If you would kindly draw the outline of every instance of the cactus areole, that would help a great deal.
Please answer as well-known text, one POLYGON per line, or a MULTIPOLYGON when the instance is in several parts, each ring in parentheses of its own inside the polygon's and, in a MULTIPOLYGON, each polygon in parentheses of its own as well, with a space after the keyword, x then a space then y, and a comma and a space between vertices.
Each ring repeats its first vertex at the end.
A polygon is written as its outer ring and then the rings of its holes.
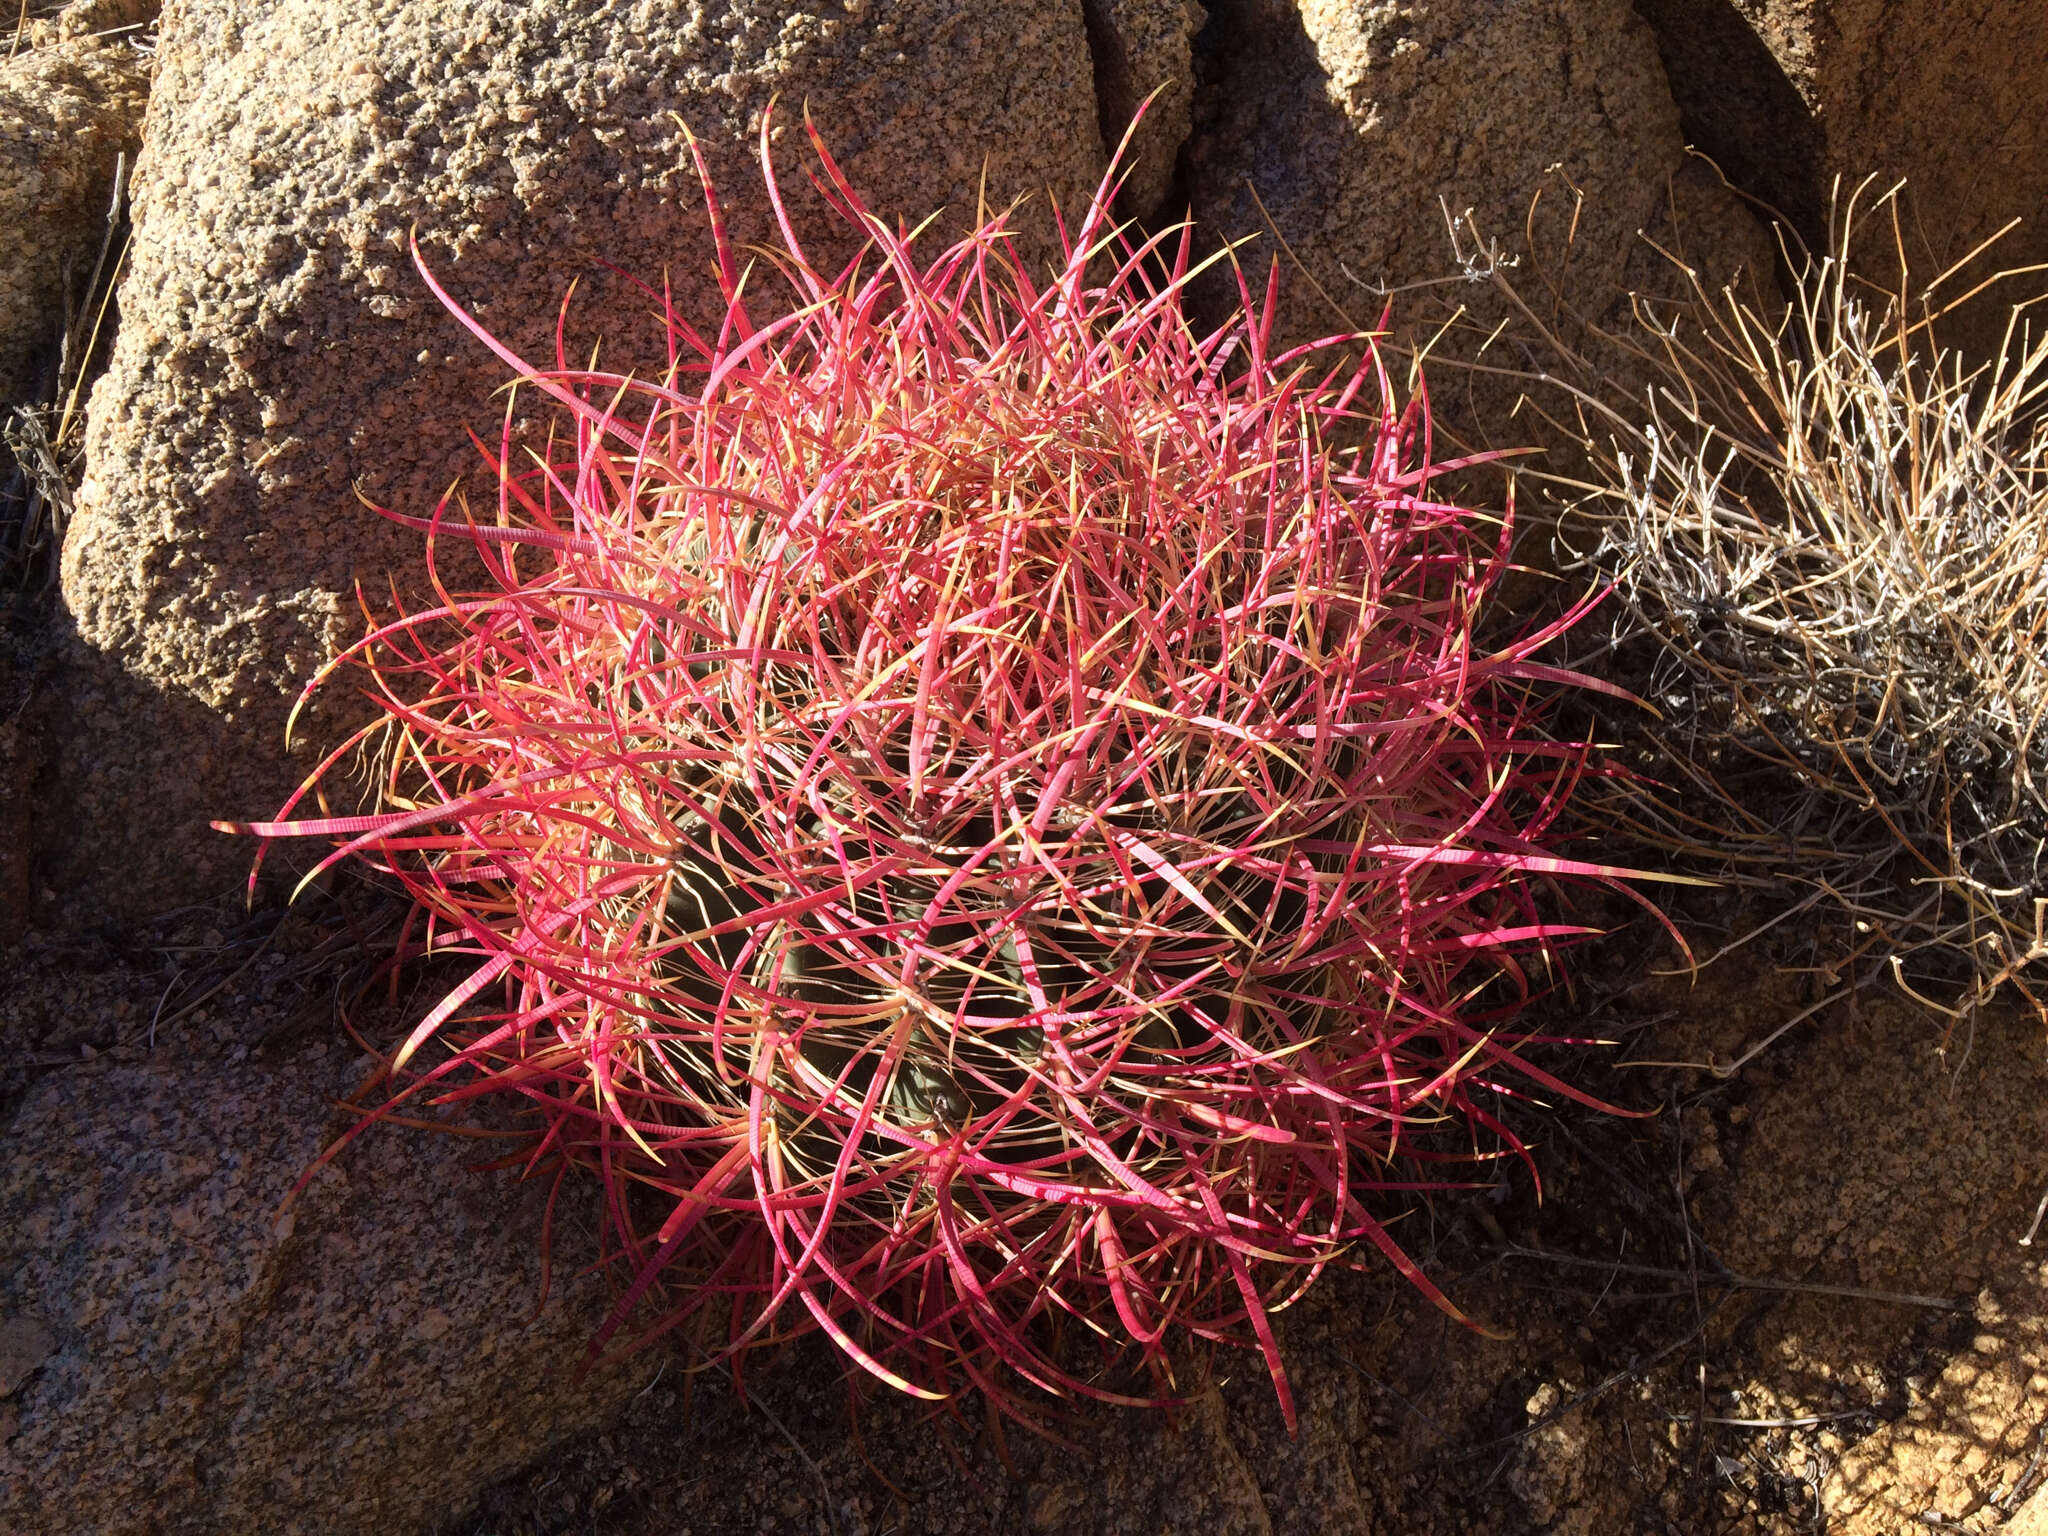
POLYGON ((321 836, 402 883, 425 918, 415 945, 476 963, 391 1056, 388 1104, 516 1094, 538 1118, 530 1167, 597 1172, 620 1302, 592 1349, 682 1323, 708 1360, 816 1327, 874 1377, 926 1399, 977 1387, 1021 1415, 1023 1388, 1142 1404, 1183 1397, 1219 1343, 1259 1350, 1294 1422, 1272 1318, 1332 1267, 1378 1254, 1449 1309, 1381 1222, 1412 1145, 1518 1152, 1495 1110, 1514 1092, 1579 1093, 1524 1061, 1508 1022, 1559 939, 1586 930, 1551 916, 1561 880, 1617 884, 1628 872, 1544 852, 1591 750, 1538 729, 1539 693, 1588 681, 1535 659, 1585 606, 1502 647, 1481 648, 1474 627, 1506 564, 1507 520, 1438 500, 1426 401, 1402 406, 1369 335, 1271 354, 1272 283, 1205 335, 1182 310, 1194 264, 1186 230, 1142 241, 1110 223, 1111 180, 1063 236, 1065 262, 1035 281, 999 216, 932 257, 865 207, 813 132, 819 192, 867 244, 835 277, 808 261, 776 190, 764 120, 761 156, 782 245, 743 274, 704 178, 726 307, 710 333, 663 305, 672 366, 658 379, 526 364, 421 274, 452 311, 567 423, 543 449, 491 448, 497 515, 386 513, 482 559, 493 588, 384 620, 334 665, 368 680, 380 718, 334 752, 272 823, 220 825, 266 838, 321 836), (382 807, 362 816, 293 819, 324 773, 374 747, 382 807))

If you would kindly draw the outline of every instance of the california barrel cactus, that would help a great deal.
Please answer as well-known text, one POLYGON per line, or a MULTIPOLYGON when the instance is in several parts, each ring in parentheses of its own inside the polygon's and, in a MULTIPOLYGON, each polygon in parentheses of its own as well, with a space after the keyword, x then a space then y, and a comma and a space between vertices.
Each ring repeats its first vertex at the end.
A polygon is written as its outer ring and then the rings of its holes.
POLYGON ((340 660, 371 680, 383 713, 351 746, 375 752, 384 801, 374 812, 240 826, 264 837, 323 836, 402 883, 426 918, 427 946, 477 963, 393 1055, 394 1097, 517 1094, 537 1116, 535 1156, 595 1171, 623 1293, 606 1335, 691 1321, 711 1357, 816 1327, 875 1377, 928 1399, 975 1387, 1020 1413, 1019 1384, 1124 1403, 1177 1397, 1214 1343, 1257 1348, 1294 1416, 1271 1318, 1331 1267, 1373 1250, 1448 1308, 1374 1215, 1374 1193, 1411 1180, 1404 1153, 1456 1126, 1466 1153, 1518 1146, 1494 1113, 1502 1094, 1575 1091, 1523 1060, 1511 1020, 1532 960, 1581 929, 1556 915, 1559 879, 1618 884, 1625 872, 1547 853, 1591 749, 1540 728, 1539 694, 1581 679, 1535 659, 1573 615, 1491 648, 1474 635, 1507 561, 1507 521, 1439 499, 1426 401, 1402 406, 1369 336, 1272 353, 1270 288, 1204 335, 1183 311, 1192 247, 1186 230, 1143 241, 1111 226, 1108 182, 1064 238, 1065 264, 1035 280, 999 216, 931 258, 867 209, 813 133, 821 192, 868 246, 836 276, 816 271, 783 217, 777 304, 758 264, 744 283, 706 177, 726 305, 715 334, 667 314, 674 368, 662 379, 529 364, 461 316, 567 426, 525 462, 507 432, 493 461, 497 517, 408 519, 481 558, 495 589, 391 618, 340 660))

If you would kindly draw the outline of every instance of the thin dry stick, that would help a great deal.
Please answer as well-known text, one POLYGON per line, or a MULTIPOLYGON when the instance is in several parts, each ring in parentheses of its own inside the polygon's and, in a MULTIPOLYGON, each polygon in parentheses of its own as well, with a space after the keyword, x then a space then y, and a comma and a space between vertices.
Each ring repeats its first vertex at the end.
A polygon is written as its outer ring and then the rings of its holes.
POLYGON ((1735 1290, 1820 1295, 1948 1311, 1970 1311, 1970 1303, 1952 1298, 1822 1283, 1744 1276, 1725 1271, 1693 1271, 1558 1254, 1511 1244, 1502 1250, 1507 1257, 1535 1260, 1559 1266, 1590 1269, 1678 1281, 1697 1279, 1700 1284, 1735 1290))
POLYGON ((1836 1002, 1844 1000, 1854 991, 1853 987, 1846 987, 1829 993, 1785 1021, 1735 1059, 1726 1063, 1665 1060, 1629 1060, 1618 1064, 1627 1067, 1650 1068, 1666 1068, 1707 1071, 1720 1078, 1733 1077, 1737 1072, 1793 1028, 1836 1002))
POLYGON ((1665 1416, 1674 1422, 1758 1429, 1776 1429, 1807 1428, 1880 1414, 1882 1409, 1872 1406, 1823 1414, 1781 1418, 1746 1418, 1707 1416, 1671 1413, 1665 1416))
POLYGON ((842 1529, 840 1507, 831 1485, 822 1468, 798 1439, 757 1393, 748 1399, 749 1408, 760 1412, 785 1440, 812 1475, 821 1492, 825 1517, 830 1531, 836 1536, 842 1529))

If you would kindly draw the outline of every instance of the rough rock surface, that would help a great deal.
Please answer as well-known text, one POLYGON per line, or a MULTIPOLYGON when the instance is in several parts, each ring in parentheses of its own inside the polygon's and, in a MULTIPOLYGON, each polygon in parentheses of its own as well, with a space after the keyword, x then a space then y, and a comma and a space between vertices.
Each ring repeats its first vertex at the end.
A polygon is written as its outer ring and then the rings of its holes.
POLYGON ((765 234, 765 206, 749 156, 761 109, 778 93, 799 228, 821 231, 796 155, 803 103, 876 207, 920 217, 940 205, 971 214, 986 160, 990 200, 1036 192, 1040 232, 1047 187, 1068 207, 1085 199, 1104 162, 1080 1, 810 5, 764 0, 717 12, 658 4, 291 0, 179 0, 160 20, 159 66, 136 183, 134 244, 114 362, 93 396, 86 479, 64 556, 64 591, 81 639, 96 656, 54 767, 67 841, 44 851, 47 887, 74 909, 153 910, 231 885, 248 852, 205 828, 208 817, 268 815, 301 771, 283 764, 282 727, 289 694, 359 624, 350 593, 418 565, 419 542, 366 512, 354 494, 421 512, 476 461, 463 426, 493 427, 501 369, 434 304, 405 254, 411 229, 454 292, 519 348, 546 359, 562 294, 582 277, 572 351, 603 337, 609 362, 647 361, 646 298, 598 269, 601 260, 656 282, 668 270, 685 310, 706 313, 708 243, 678 117, 706 143, 739 242, 765 234))
MULTIPOLYGON (((1721 163, 1733 180, 1781 209, 1811 242, 1826 239, 1831 184, 1838 174, 1850 188, 1866 176, 1907 179, 1905 238, 1908 259, 1922 279, 1931 279, 2017 216, 2026 222, 1998 246, 1979 274, 2048 260, 2048 161, 2040 147, 2042 81, 2048 78, 2048 38, 2038 0, 1636 0, 1656 31, 1688 136, 1721 163)), ((1999 341, 1999 318, 1989 314, 1954 338, 1977 352, 1999 341)), ((1888 255, 1892 238, 1888 222, 1869 243, 1868 259, 1888 255)))
POLYGON ((1189 136, 1194 89, 1192 41, 1209 17, 1196 0, 1083 0, 1093 58, 1102 134, 1106 147, 1115 149, 1142 102, 1157 90, 1125 160, 1131 170, 1120 197, 1120 211, 1130 217, 1178 216, 1182 210, 1168 207, 1180 148, 1189 136))
POLYGON ((124 152, 134 159, 146 96, 148 60, 125 45, 77 38, 27 50, 0 65, 0 228, 9 232, 0 246, 0 405, 24 402, 36 387, 32 374, 45 353, 54 364, 55 342, 66 318, 67 300, 80 302, 103 238, 117 157, 124 152))
MULTIPOLYGON (((1559 275, 1566 300, 1596 317, 1618 300, 1638 232, 1660 221, 1669 181, 1685 162, 1678 121, 1649 30, 1623 0, 1434 0, 1427 4, 1318 0, 1214 0, 1188 163, 1195 213, 1216 235, 1257 237, 1239 258, 1260 279, 1273 252, 1267 215, 1289 248, 1279 332, 1291 342, 1372 325, 1384 302, 1383 291, 1457 274, 1445 215, 1473 214, 1462 244, 1471 257, 1492 241, 1510 258, 1520 252, 1531 199, 1542 192, 1551 257, 1575 213, 1570 188, 1583 192, 1569 265, 1559 275)), ((1754 238, 1730 198, 1717 218, 1737 242, 1754 238)), ((1397 318, 1440 311, 1423 296, 1396 296, 1397 318)))
MULTIPOLYGON (((1817 1295, 1793 1296, 1761 1313, 1748 1338, 1748 1376, 1723 1368, 1742 1405, 1734 1417, 1792 1419, 1880 1402, 1885 1410, 1866 1421, 1823 1425, 1811 1436, 1827 1472, 1818 1490, 1832 1536, 1888 1536, 1913 1530, 1988 1531, 1998 1527, 2038 1476, 2048 1410, 2048 1269, 2037 1246, 2022 1246, 2044 1173, 2037 1151, 2048 1134, 2048 1079, 2040 1018, 2015 1000, 1954 1026, 1869 987, 1854 1019, 1832 1023, 1780 1059, 1755 1085, 1750 1116, 1712 1155, 1741 1169, 1740 1181, 1717 1170, 1702 1182, 1697 1213, 1736 1272, 1792 1274, 1889 1292, 1957 1298, 1969 1309, 1958 1314, 1817 1295)), ((1757 991, 1781 1008, 1799 994, 1769 979, 1757 991)))
POLYGON ((203 1061, 165 1051, 132 1066, 103 1055, 42 1077, 0 1136, 0 1529, 51 1536, 238 1531, 336 1535, 414 1531, 461 1506, 484 1480, 510 1472, 561 1439, 605 1421, 654 1369, 595 1374, 584 1387, 568 1380, 609 1296, 601 1280, 577 1276, 576 1243, 558 1255, 551 1296, 539 1312, 538 1187, 476 1174, 464 1166, 492 1144, 400 1130, 366 1138, 274 1228, 279 1200, 314 1153, 345 1122, 330 1100, 356 1086, 363 1063, 339 1047, 319 1043, 266 1062, 262 1051, 203 1061))
POLYGON ((2048 1490, 2034 1493, 2005 1526, 2003 1536, 2048 1536, 2048 1490))

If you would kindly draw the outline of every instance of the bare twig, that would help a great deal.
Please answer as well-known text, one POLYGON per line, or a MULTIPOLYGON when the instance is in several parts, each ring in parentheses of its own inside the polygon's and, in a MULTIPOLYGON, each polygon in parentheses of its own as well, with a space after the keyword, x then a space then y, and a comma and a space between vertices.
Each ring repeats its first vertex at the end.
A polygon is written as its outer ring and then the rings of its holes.
POLYGON ((836 1536, 842 1529, 838 1503, 833 1490, 821 1467, 779 1417, 772 1412, 757 1393, 749 1399, 749 1407, 760 1412, 785 1440, 815 1479, 821 1491, 825 1516, 830 1531, 836 1536))
POLYGON ((1630 1060, 1619 1064, 1630 1067, 1670 1068, 1707 1071, 1720 1078, 1732 1077, 1776 1041, 1796 1026, 1853 993, 1853 986, 1830 992, 1786 1020, 1732 1061, 1726 1063, 1661 1060, 1630 1060))
POLYGON ((1895 1305, 1958 1312, 1971 1311, 1970 1303, 1948 1297, 1764 1277, 1754 1277, 1713 1270, 1693 1271, 1558 1254, 1511 1245, 1502 1251, 1506 1257, 1535 1260, 1560 1266, 1598 1270, 1688 1282, 1696 1275, 1701 1284, 1729 1290, 1821 1295, 1895 1305))
POLYGON ((1697 1423, 1704 1425, 1757 1429, 1780 1429, 1809 1428, 1852 1419, 1877 1416, 1881 1410, 1875 1407, 1864 1407, 1825 1414, 1780 1418, 1752 1418, 1697 1416, 1682 1414, 1666 1414, 1672 1422, 1697 1423))

